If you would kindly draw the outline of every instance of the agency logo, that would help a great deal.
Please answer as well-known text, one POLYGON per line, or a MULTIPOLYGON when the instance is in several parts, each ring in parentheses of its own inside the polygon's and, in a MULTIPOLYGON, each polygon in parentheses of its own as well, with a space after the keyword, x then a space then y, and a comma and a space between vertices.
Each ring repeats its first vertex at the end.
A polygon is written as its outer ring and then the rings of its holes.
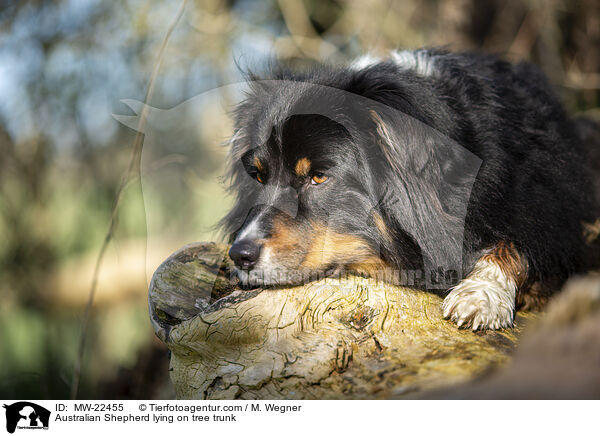
POLYGON ((16 429, 41 429, 48 430, 49 422, 51 412, 43 407, 31 402, 22 401, 7 405, 2 405, 6 410, 6 428, 9 433, 14 433, 16 429))

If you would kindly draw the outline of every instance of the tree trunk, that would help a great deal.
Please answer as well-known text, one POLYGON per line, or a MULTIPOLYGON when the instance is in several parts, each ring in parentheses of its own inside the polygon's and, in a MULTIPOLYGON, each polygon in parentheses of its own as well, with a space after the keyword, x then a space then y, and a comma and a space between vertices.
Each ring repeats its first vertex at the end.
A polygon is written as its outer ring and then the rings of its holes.
POLYGON ((314 399, 389 398, 444 388, 472 379, 494 366, 506 363, 523 327, 536 314, 517 314, 515 328, 498 331, 473 332, 459 329, 452 323, 441 318, 441 296, 378 282, 374 279, 355 277, 340 279, 329 278, 299 286, 276 289, 240 290, 226 278, 231 265, 224 245, 200 243, 186 246, 174 254, 157 269, 151 282, 149 299, 151 319, 157 335, 172 351, 170 372, 179 399, 314 399))

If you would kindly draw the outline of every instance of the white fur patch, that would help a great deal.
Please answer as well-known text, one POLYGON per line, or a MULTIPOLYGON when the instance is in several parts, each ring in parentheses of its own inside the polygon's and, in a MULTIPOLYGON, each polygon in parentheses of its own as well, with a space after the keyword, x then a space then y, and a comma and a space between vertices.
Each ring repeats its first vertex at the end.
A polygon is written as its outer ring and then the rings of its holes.
MULTIPOLYGON (((414 51, 406 50, 401 51, 391 51, 388 58, 401 68, 406 70, 410 70, 421 76, 430 76, 434 75, 436 70, 435 63, 435 57, 431 55, 425 50, 418 50, 414 51)), ((356 70, 360 70, 371 66, 386 60, 370 54, 366 54, 356 59, 350 64, 350 68, 356 70)))
POLYGON ((356 59, 350 64, 350 68, 356 70, 361 70, 381 62, 380 58, 370 54, 366 54, 356 59))
POLYGON ((258 231, 259 227, 259 221, 262 216, 264 212, 259 213, 251 222, 247 224, 243 230, 237 235, 236 241, 240 241, 246 239, 254 239, 255 235, 258 231))
POLYGON ((434 57, 427 52, 422 50, 412 51, 405 50, 401 51, 391 51, 391 59, 399 66, 404 69, 412 70, 419 75, 424 76, 430 76, 434 74, 435 70, 435 66, 434 57))
POLYGON ((481 329, 496 329, 512 326, 513 322, 517 286, 514 280, 506 275, 496 263, 486 260, 480 260, 475 266, 472 272, 456 286, 450 292, 444 300, 442 308, 444 318, 449 318, 460 327, 470 328, 474 330, 481 329))

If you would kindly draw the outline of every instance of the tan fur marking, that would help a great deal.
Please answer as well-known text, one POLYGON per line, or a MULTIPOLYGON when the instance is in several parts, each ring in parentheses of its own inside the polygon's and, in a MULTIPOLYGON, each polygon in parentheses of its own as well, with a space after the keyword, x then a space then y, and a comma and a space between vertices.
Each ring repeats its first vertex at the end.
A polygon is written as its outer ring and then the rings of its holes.
POLYGON ((255 156, 253 161, 255 166, 259 172, 263 172, 264 168, 263 164, 257 156, 255 156))
POLYGON ((273 223, 273 227, 272 236, 268 239, 264 240, 264 246, 269 247, 277 253, 281 253, 282 256, 286 256, 295 254, 303 241, 301 235, 294 231, 295 227, 281 219, 276 219, 273 223))
POLYGON ((375 225, 382 236, 385 240, 391 241, 392 239, 390 232, 384 221, 382 217, 378 212, 374 211, 372 214, 375 225))
POLYGON ((537 282, 524 289, 518 289, 516 297, 516 306, 517 310, 522 310, 526 311, 539 310, 543 309, 548 300, 549 296, 552 292, 550 289, 546 289, 541 283, 537 282))
POLYGON ((358 263, 354 263, 347 266, 348 270, 359 273, 369 275, 367 276, 376 277, 378 273, 390 268, 382 259, 376 256, 372 256, 365 259, 358 263))
POLYGON ((527 276, 527 265, 512 243, 501 242, 496 245, 492 251, 483 256, 481 260, 495 263, 502 271, 505 275, 513 279, 518 289, 526 282, 527 276))
POLYGON ((307 176, 310 171, 311 167, 311 163, 309 159, 305 157, 298 160, 295 167, 295 172, 298 176, 302 177, 307 176))
POLYGON ((302 264, 304 268, 319 270, 336 265, 346 265, 352 270, 372 274, 379 269, 385 267, 384 262, 374 254, 371 248, 365 240, 360 237, 332 232, 327 229, 319 228, 315 233, 311 246, 302 264))
POLYGON ((583 223, 584 231, 584 237, 587 244, 591 244, 596 241, 600 242, 600 219, 598 219, 592 223, 583 223))
POLYGON ((374 276, 382 270, 389 267, 383 260, 376 255, 366 241, 360 237, 333 232, 325 227, 317 224, 313 225, 313 232, 299 231, 294 222, 286 218, 279 217, 274 220, 272 234, 270 238, 260 241, 267 248, 285 265, 294 265, 300 269, 323 271, 327 268, 338 266, 343 266, 350 271, 374 276), (299 256, 304 256, 304 259, 300 262, 299 256))

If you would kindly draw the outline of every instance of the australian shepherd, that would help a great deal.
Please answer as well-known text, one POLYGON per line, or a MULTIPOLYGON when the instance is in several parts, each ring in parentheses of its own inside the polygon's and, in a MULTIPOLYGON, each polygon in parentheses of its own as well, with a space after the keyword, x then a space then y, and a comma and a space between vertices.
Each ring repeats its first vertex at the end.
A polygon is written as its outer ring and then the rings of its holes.
POLYGON ((391 282, 428 290, 450 290, 443 301, 443 315, 462 327, 476 329, 495 329, 512 326, 516 309, 537 307, 570 276, 587 268, 590 255, 582 227, 599 217, 588 159, 575 122, 570 119, 542 73, 529 63, 510 64, 493 56, 451 53, 439 50, 394 51, 386 58, 363 57, 346 66, 320 65, 300 71, 276 65, 265 77, 250 76, 248 93, 235 112, 235 133, 231 140, 231 186, 237 201, 222 223, 232 236, 230 253, 240 281, 248 286, 291 285, 312 277, 338 274, 342 271, 383 277, 391 282))

